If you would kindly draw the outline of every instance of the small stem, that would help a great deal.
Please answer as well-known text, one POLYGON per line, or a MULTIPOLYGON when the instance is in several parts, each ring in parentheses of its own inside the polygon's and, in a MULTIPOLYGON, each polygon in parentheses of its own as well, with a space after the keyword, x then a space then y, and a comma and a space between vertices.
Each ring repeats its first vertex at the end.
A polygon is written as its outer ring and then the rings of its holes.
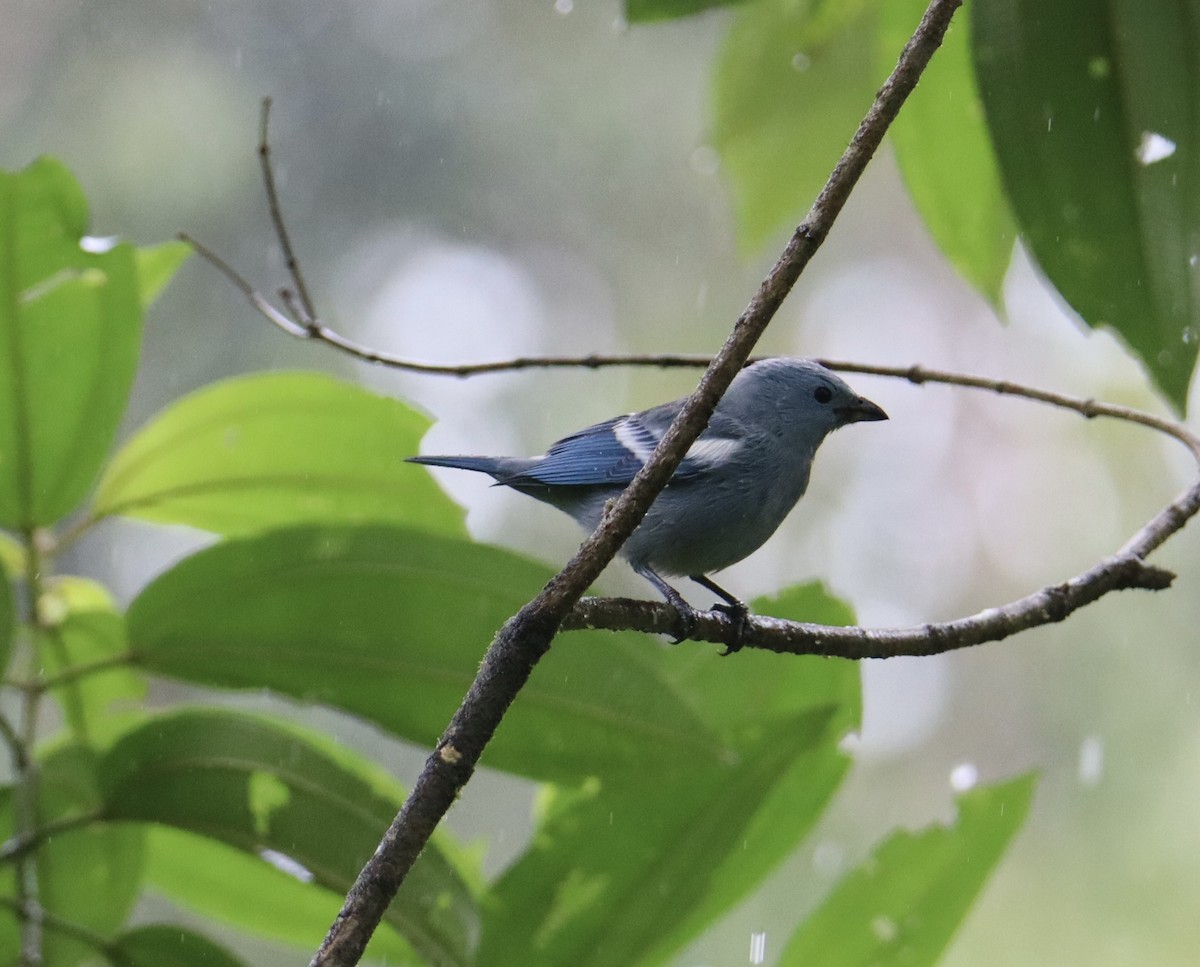
MULTIPOLYGON (((9 750, 13 765, 13 772, 20 775, 28 766, 26 751, 15 728, 6 716, 0 715, 0 737, 9 750)), ((11 683, 5 682, 3 684, 8 685, 11 683)))
MULTIPOLYGON (((21 720, 15 739, 22 752, 23 767, 18 773, 18 781, 14 796, 14 838, 32 836, 37 827, 38 805, 38 766, 32 754, 36 742, 37 722, 41 692, 35 685, 39 672, 38 651, 41 632, 39 610, 43 584, 41 543, 34 527, 26 527, 22 533, 26 560, 25 584, 26 642, 26 669, 23 676, 25 684, 21 689, 21 720)), ((39 895, 36 864, 28 854, 16 856, 16 898, 23 909, 37 908, 39 895)), ((42 962, 42 936, 41 921, 36 918, 24 918, 21 927, 21 947, 18 963, 23 967, 35 967, 42 962)))
POLYGON ((284 255, 286 268, 294 283, 304 320, 316 320, 317 314, 299 265, 282 213, 273 167, 271 163, 268 134, 270 111, 272 101, 270 97, 264 97, 262 104, 260 123, 259 156, 263 180, 267 196, 270 216, 284 255))
POLYGON ((65 919, 39 905, 21 901, 17 899, 0 896, 0 906, 10 908, 22 923, 34 921, 52 931, 75 939, 106 955, 111 951, 112 945, 105 937, 81 925, 65 919))
POLYGON ((92 675, 133 664, 134 656, 132 652, 126 652, 121 654, 87 663, 68 667, 57 674, 39 679, 30 686, 43 693, 92 675))
POLYGON ((104 813, 99 810, 63 817, 36 827, 24 833, 16 835, 0 845, 0 864, 15 861, 20 862, 38 847, 52 836, 91 825, 104 819, 104 813))

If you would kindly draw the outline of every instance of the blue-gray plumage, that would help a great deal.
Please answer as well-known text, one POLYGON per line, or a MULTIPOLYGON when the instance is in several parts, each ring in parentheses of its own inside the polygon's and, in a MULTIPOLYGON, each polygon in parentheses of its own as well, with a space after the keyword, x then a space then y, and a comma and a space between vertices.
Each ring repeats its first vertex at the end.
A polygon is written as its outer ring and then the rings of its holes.
MULTIPOLYGON (((725 599, 724 610, 740 622, 747 613, 743 603, 705 576, 736 563, 758 549, 773 533, 806 490, 816 449, 829 433, 849 423, 888 419, 881 407, 860 396, 830 370, 808 359, 772 358, 753 363, 738 374, 672 478, 623 547, 620 554, 678 610, 686 625, 695 613, 663 576, 687 576, 725 599)), ((479 471, 491 475, 498 483, 560 508, 590 531, 599 524, 606 501, 618 495, 641 468, 685 402, 681 399, 591 426, 555 442, 544 455, 535 457, 423 456, 409 458, 414 463, 479 471)))

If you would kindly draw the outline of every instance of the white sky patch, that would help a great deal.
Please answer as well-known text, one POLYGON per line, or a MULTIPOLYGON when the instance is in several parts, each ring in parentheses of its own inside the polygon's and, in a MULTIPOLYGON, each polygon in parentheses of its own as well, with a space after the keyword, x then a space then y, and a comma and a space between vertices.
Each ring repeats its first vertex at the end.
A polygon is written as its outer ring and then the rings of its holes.
POLYGON ((104 254, 111 250, 118 244, 119 240, 117 236, 98 237, 88 236, 84 236, 80 238, 79 245, 82 250, 90 254, 104 254))
POLYGON ((961 793, 970 790, 977 784, 979 776, 977 767, 971 762, 958 764, 951 771, 949 779, 951 787, 955 792, 961 793))
POLYGON ((1082 741, 1080 748, 1078 770, 1078 777, 1081 784, 1088 787, 1096 786, 1102 777, 1104 768, 1104 743, 1098 736, 1089 736, 1082 741))
POLYGON ((1136 151, 1137 160, 1143 165, 1149 165, 1165 159, 1173 155, 1177 148, 1176 143, 1162 135, 1154 132, 1144 131, 1136 151))

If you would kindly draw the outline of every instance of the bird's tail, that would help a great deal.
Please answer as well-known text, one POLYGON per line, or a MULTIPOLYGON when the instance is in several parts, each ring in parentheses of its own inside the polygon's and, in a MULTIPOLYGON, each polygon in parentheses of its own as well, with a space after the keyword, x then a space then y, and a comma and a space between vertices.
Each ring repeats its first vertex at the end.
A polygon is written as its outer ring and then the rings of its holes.
POLYGON ((445 467, 482 472, 493 476, 502 475, 509 460, 505 458, 481 456, 443 455, 420 455, 406 458, 406 462, 432 466, 445 467))

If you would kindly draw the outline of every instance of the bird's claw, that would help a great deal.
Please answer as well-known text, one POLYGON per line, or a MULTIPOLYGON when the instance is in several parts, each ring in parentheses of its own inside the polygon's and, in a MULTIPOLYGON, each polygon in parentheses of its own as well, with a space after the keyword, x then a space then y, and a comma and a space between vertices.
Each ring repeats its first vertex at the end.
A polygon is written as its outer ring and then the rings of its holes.
POLYGON ((694 636, 699 622, 698 612, 684 602, 672 602, 676 610, 678 634, 669 643, 674 645, 694 636))
POLYGON ((743 602, 725 604, 715 604, 711 610, 725 614, 730 620, 731 630, 725 642, 724 650, 720 652, 721 656, 727 656, 741 650, 745 634, 748 629, 750 611, 743 602))

